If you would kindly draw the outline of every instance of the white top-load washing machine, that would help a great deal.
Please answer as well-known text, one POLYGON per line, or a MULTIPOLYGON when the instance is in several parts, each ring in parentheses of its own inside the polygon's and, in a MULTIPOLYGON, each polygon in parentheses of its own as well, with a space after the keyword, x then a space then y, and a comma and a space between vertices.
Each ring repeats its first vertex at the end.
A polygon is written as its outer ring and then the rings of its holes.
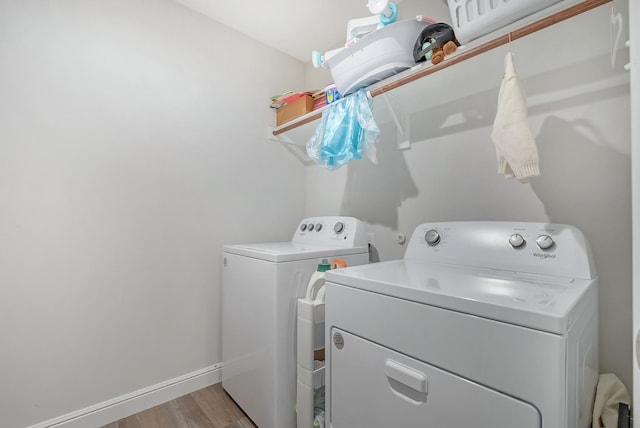
POLYGON ((259 428, 296 428, 295 404, 296 398, 296 363, 295 332, 297 299, 304 295, 311 275, 324 258, 331 263, 334 257, 345 260, 348 266, 368 263, 369 257, 365 224, 354 218, 332 216, 307 218, 300 222, 290 242, 269 243, 225 246, 223 257, 222 329, 223 387, 227 392, 259 428))
POLYGON ((590 426, 591 408, 598 376, 598 330, 597 279, 588 244, 580 231, 568 225, 506 222, 445 222, 420 225, 415 231, 406 250, 405 259, 337 270, 326 274, 327 416, 332 428, 584 428, 590 426))

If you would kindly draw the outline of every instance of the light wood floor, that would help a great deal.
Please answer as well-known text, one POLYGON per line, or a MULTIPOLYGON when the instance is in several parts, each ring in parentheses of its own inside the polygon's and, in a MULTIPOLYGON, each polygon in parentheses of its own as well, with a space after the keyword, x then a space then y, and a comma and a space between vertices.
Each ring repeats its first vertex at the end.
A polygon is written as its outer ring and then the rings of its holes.
POLYGON ((223 390, 221 384, 217 384, 200 390, 120 420, 105 426, 102 428, 256 428, 255 426, 223 390))

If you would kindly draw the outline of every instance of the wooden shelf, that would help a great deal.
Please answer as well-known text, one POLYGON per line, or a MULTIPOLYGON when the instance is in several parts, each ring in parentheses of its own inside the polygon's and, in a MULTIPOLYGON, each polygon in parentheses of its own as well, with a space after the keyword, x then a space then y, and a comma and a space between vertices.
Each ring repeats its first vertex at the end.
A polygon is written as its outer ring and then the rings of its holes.
MULTIPOLYGON (((585 0, 568 7, 554 12, 519 28, 511 30, 505 33, 503 29, 501 34, 487 41, 479 40, 480 44, 460 49, 452 55, 447 57, 444 61, 436 65, 428 63, 421 63, 408 70, 371 87, 367 94, 372 98, 389 92, 459 63, 467 60, 524 37, 613 1, 614 0, 585 0)), ((309 113, 283 125, 269 130, 274 138, 282 134, 290 135, 294 138, 288 138, 286 142, 290 143, 298 139, 294 136, 299 133, 306 135, 313 134, 309 130, 310 124, 321 118, 324 108, 309 113)))

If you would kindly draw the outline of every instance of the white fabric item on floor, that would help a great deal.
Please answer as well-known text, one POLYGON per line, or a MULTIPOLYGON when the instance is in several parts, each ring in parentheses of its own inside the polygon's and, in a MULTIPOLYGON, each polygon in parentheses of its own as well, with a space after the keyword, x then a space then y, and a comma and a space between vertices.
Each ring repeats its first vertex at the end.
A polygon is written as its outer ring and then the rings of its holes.
POLYGON ((525 92, 515 72, 512 54, 508 52, 505 59, 505 72, 499 92, 497 112, 491 137, 495 145, 498 162, 498 173, 502 174, 507 178, 515 177, 522 182, 526 182, 529 178, 540 175, 538 153, 534 138, 528 123, 525 92))
POLYGON ((616 375, 612 374, 601 374, 599 377, 593 410, 593 415, 592 428, 618 428, 618 403, 630 404, 630 397, 624 385, 616 375))

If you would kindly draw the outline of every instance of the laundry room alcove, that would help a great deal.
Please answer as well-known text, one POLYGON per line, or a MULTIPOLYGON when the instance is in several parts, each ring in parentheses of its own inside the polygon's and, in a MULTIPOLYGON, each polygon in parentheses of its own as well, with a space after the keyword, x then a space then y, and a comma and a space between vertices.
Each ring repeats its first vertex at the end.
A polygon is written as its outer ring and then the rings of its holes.
MULTIPOLYGON (((505 45, 509 46, 512 42, 611 2, 613 0, 586 0, 570 2, 563 1, 475 40, 460 48, 436 66, 428 62, 422 62, 412 68, 382 81, 367 88, 367 95, 372 99, 376 99, 374 113, 377 123, 393 123, 397 132, 397 141, 398 149, 409 149, 413 141, 411 129, 411 115, 423 111, 425 98, 433 96, 434 82, 426 77, 505 45)), ((305 144, 314 133, 325 106, 277 127, 268 127, 267 132, 267 139, 282 143, 302 162, 307 165, 313 164, 306 155, 305 144)), ((488 89, 495 82, 472 82, 474 90, 488 89)))

